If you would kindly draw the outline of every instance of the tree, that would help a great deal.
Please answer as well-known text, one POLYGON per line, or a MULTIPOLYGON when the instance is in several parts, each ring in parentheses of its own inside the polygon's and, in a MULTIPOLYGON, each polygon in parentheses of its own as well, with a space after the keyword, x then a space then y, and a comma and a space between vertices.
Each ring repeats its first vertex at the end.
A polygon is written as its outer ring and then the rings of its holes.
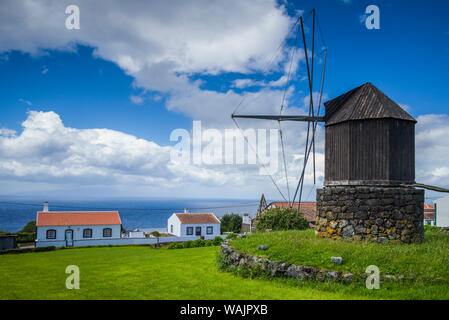
POLYGON ((221 219, 221 232, 230 232, 239 233, 241 229, 242 225, 242 218, 239 214, 235 214, 233 213, 231 214, 225 214, 221 219))
POLYGON ((256 231, 264 231, 270 229, 274 231, 287 230, 301 230, 309 228, 309 223, 300 214, 298 217, 296 210, 289 208, 276 208, 265 211, 257 220, 256 223, 256 231))
POLYGON ((29 221, 26 225, 20 232, 32 233, 36 233, 36 223, 33 219, 33 221, 29 221))

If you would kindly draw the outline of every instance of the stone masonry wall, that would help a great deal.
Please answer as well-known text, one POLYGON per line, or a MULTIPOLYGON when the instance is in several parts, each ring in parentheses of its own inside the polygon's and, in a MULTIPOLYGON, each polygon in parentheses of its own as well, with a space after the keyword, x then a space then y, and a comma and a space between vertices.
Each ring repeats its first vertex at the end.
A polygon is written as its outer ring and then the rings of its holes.
POLYGON ((317 190, 317 205, 316 232, 319 237, 335 239, 348 238, 355 240, 370 240, 380 242, 402 242, 409 243, 422 241, 424 235, 423 224, 423 217, 424 191, 413 188, 391 187, 345 186, 332 186, 317 190))

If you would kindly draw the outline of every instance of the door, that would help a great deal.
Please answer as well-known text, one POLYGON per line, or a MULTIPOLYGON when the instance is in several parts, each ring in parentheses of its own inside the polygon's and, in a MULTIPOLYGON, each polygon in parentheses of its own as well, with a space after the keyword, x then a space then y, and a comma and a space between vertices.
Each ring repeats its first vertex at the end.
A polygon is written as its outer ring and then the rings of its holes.
POLYGON ((73 245, 73 231, 72 229, 68 229, 65 231, 65 235, 66 245, 68 247, 72 247, 73 245))
POLYGON ((201 227, 199 226, 200 227, 196 227, 195 232, 196 236, 201 236, 201 227))

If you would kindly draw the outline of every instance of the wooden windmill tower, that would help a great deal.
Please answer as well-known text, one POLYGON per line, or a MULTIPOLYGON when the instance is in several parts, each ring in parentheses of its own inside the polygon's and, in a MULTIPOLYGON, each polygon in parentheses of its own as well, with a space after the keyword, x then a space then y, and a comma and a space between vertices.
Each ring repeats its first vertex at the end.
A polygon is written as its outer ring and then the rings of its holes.
POLYGON ((327 48, 324 53, 324 63, 322 71, 319 103, 315 105, 312 97, 315 47, 315 10, 312 10, 313 20, 312 35, 312 57, 308 56, 303 17, 298 18, 298 35, 301 30, 307 69, 310 97, 309 110, 308 115, 282 115, 283 103, 279 115, 251 115, 231 114, 234 121, 238 118, 281 121, 304 121, 308 123, 308 127, 302 171, 291 203, 292 207, 296 197, 301 201, 305 172, 310 153, 313 155, 313 169, 315 178, 315 134, 318 121, 325 123, 325 173, 324 188, 317 190, 317 209, 316 230, 317 236, 335 239, 350 238, 357 240, 365 240, 404 242, 420 242, 423 237, 423 214, 424 190, 416 190, 414 186, 429 187, 415 184, 415 157, 414 128, 416 120, 372 84, 367 83, 325 103, 325 116, 319 116, 324 80, 327 48))

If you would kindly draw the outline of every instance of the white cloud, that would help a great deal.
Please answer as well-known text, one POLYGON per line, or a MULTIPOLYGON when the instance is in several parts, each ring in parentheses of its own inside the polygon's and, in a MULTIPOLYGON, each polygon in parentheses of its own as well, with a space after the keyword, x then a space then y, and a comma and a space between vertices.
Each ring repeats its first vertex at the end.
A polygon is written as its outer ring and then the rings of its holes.
MULTIPOLYGON (((286 77, 260 82, 264 87, 258 92, 220 92, 200 89, 201 80, 193 82, 188 79, 191 74, 219 74, 225 72, 239 72, 247 75, 264 71, 268 62, 288 31, 293 21, 275 0, 240 1, 178 0, 169 3, 161 1, 135 1, 132 6, 120 0, 98 1, 76 1, 80 8, 81 30, 68 30, 64 27, 66 2, 57 0, 0 2, 0 53, 18 50, 35 55, 46 54, 46 50, 75 50, 77 43, 95 47, 95 56, 115 63, 134 78, 134 87, 163 92, 167 109, 203 121, 205 127, 234 128, 230 115, 241 99, 245 98, 244 113, 279 113, 286 77)), ((1 137, 0 144, 1 159, 0 174, 7 178, 64 183, 78 180, 87 185, 107 182, 126 185, 135 190, 137 186, 151 187, 158 191, 164 188, 183 188, 190 183, 200 183, 197 190, 212 192, 211 185, 220 186, 213 195, 236 194, 240 196, 246 193, 252 196, 273 191, 272 198, 279 198, 268 178, 257 175, 258 168, 246 166, 194 167, 174 167, 168 163, 169 148, 119 132, 106 129, 78 129, 65 127, 57 114, 32 112, 23 124, 24 130, 19 136, 1 137)), ((293 183, 301 168, 301 159, 295 159, 294 155, 303 152, 306 132, 304 123, 285 123, 283 125, 288 168, 293 183)), ((287 97, 288 105, 283 111, 288 114, 304 114, 306 110, 299 100, 290 99, 295 88, 289 87, 287 97)), ((288 71, 291 48, 286 48, 274 61, 271 71, 288 71)), ((317 166, 319 176, 323 177, 323 132, 320 126, 317 135, 317 166)), ((277 127, 276 123, 248 121, 241 126, 257 128, 277 127)), ((304 56, 300 49, 296 54, 292 69, 293 74, 297 71, 304 56)), ((252 84, 249 78, 233 84, 237 87, 244 88, 252 84)), ((275 180, 285 188, 282 170, 275 180)), ((132 103, 142 103, 138 96, 130 96, 132 103)), ((310 184, 311 174, 308 170, 305 181, 310 184)))
POLYGON ((33 105, 32 104, 31 102, 22 98, 20 98, 19 101, 20 102, 27 104, 29 106, 33 105))
POLYGON ((17 135, 16 134, 16 131, 11 129, 4 128, 0 128, 0 136, 4 136, 8 137, 17 135))
POLYGON ((42 69, 41 73, 44 75, 48 73, 49 69, 48 68, 44 66, 42 69))
POLYGON ((447 138, 449 135, 449 115, 443 114, 430 114, 418 116, 416 130, 416 181, 424 183, 433 184, 438 186, 449 187, 449 141, 447 138))
MULTIPOLYGON (((22 192, 33 189, 36 184, 51 184, 63 189, 69 186, 80 189, 99 187, 106 193, 112 188, 122 188, 124 196, 137 195, 150 192, 154 196, 213 196, 219 194, 223 196, 249 197, 262 192, 277 198, 277 194, 267 177, 258 174, 259 169, 258 165, 208 165, 176 164, 170 161, 171 146, 161 146, 151 141, 146 140, 118 131, 106 129, 79 129, 66 127, 56 112, 29 111, 27 119, 22 123, 23 130, 19 135, 11 129, 0 129, 0 181, 28 182, 28 186, 23 186, 22 192)), ((300 170, 300 162, 292 156, 287 159, 290 172, 295 173, 300 170)), ((285 189, 284 171, 280 170, 274 176, 279 185, 285 189)), ((290 137, 296 133, 284 125, 286 137, 290 137)), ((318 163, 322 162, 322 148, 318 146, 318 163)), ((295 183, 296 178, 291 175, 291 184, 295 183)), ((318 168, 322 175, 322 164, 318 164, 318 168)), ((308 171, 307 180, 311 177, 308 171)), ((289 147, 289 154, 293 154, 289 147)))
MULTIPOLYGON (((83 43, 96 48, 95 54, 104 59, 115 62, 128 73, 135 76, 138 80, 145 77, 144 73, 165 68, 171 76, 176 78, 178 73, 193 73, 198 72, 216 74, 224 71, 231 72, 245 72, 262 68, 263 63, 267 61, 287 32, 291 19, 284 11, 283 6, 278 6, 274 0, 261 0, 246 2, 238 0, 220 1, 201 0, 161 2, 155 1, 137 1, 130 5, 118 0, 100 1, 79 1, 80 15, 82 22, 81 29, 69 31, 64 27, 66 2, 56 0, 36 1, 24 0, 23 1, 5 2, 0 3, 0 28, 1 36, 0 51, 19 50, 33 54, 42 54, 46 49, 73 50, 75 43, 83 43)), ((152 72, 149 76, 158 77, 158 73, 152 72)))
POLYGON ((135 104, 140 105, 144 102, 144 98, 141 96, 137 96, 131 95, 130 98, 131 102, 135 104))

